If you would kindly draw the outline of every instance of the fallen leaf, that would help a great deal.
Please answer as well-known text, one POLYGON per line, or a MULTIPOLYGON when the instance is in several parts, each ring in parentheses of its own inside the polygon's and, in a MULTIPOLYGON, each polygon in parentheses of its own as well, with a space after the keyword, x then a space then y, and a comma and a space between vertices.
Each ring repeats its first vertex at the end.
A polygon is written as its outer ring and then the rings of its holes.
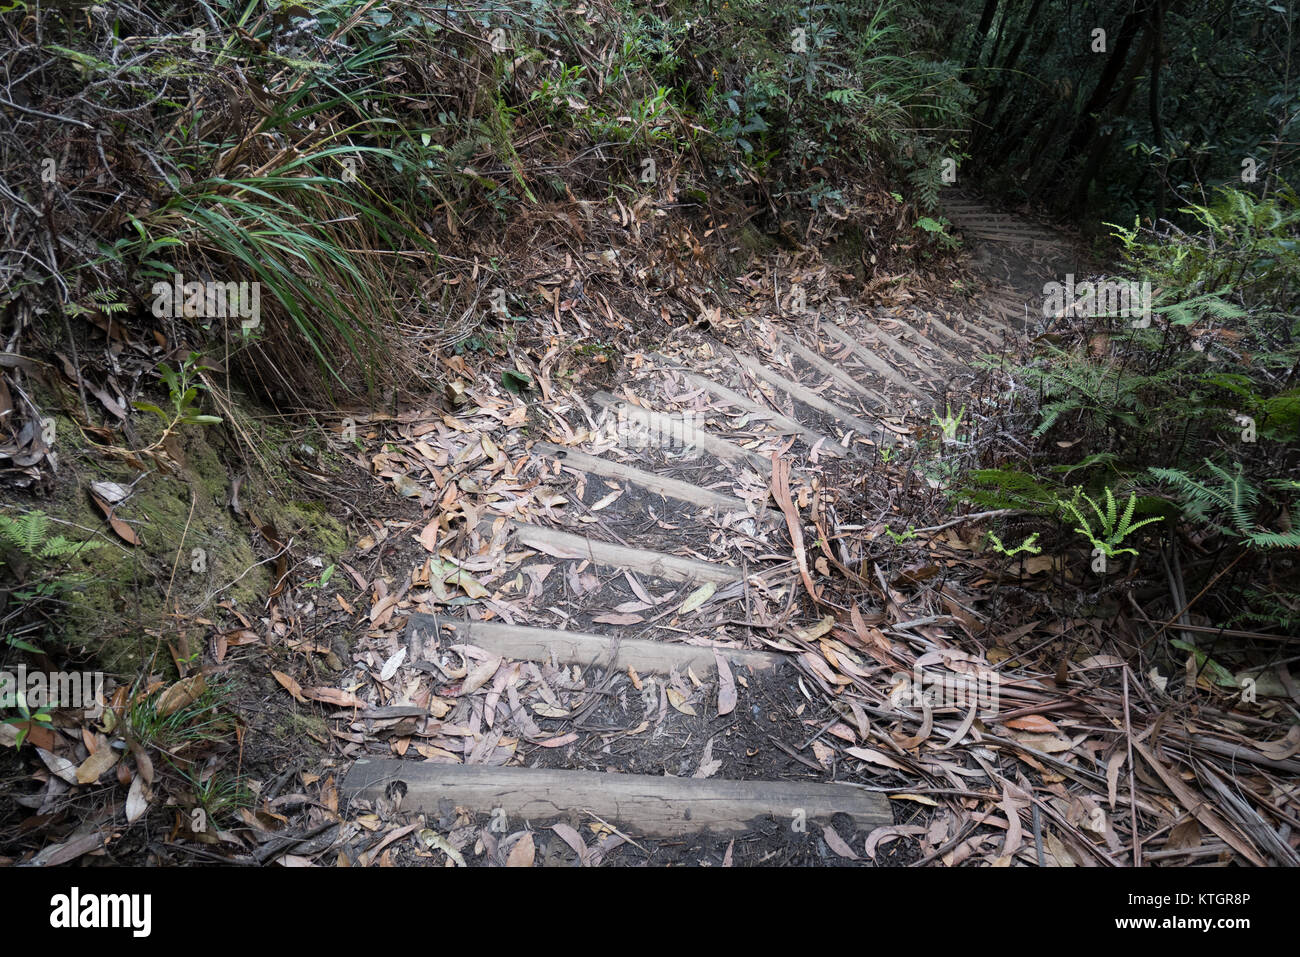
POLYGON ((523 836, 514 844, 507 858, 506 867, 532 867, 535 860, 535 845, 531 832, 525 832, 523 836))
POLYGON ((595 512, 603 509, 612 503, 623 494, 623 490, 619 489, 608 494, 603 497, 596 503, 590 506, 590 511, 595 512))
POLYGON ((560 736, 547 739, 535 740, 533 743, 543 747, 551 748, 563 746, 577 740, 578 736, 574 731, 560 736))
POLYGON ((113 767, 119 759, 119 753, 110 747, 102 747, 87 758, 76 770, 76 782, 83 785, 94 783, 106 771, 113 767))
POLYGON ((467 866, 463 856, 439 834, 431 829, 426 828, 418 832, 419 839, 428 847, 442 851, 459 867, 467 866))
POLYGON ((714 654, 719 682, 717 716, 722 716, 732 712, 737 704, 738 697, 735 682, 729 666, 723 655, 715 650, 714 654))
POLYGON ((668 702, 679 712, 695 717, 696 713, 692 706, 685 703, 687 698, 675 689, 671 688, 667 689, 668 702))
POLYGON ((557 823, 551 827, 551 830, 564 840, 576 853, 580 863, 584 866, 589 862, 591 852, 580 835, 569 825, 562 823, 557 823))
POLYGON ((462 684, 460 693, 463 697, 472 693, 491 679, 501 664, 502 660, 499 656, 492 656, 478 663, 469 673, 462 684))
POLYGON ((380 671, 379 679, 382 683, 391 679, 396 674, 398 669, 406 657, 407 651, 407 647, 402 647, 387 660, 380 671))
POLYGON ((687 614, 699 608, 716 593, 716 583, 709 582, 691 592, 680 607, 680 614, 687 614))
POLYGON ((309 698, 323 703, 341 707, 362 708, 367 707, 366 703, 353 694, 339 689, 323 687, 303 688, 303 694, 309 698))
POLYGON ((136 775, 131 784, 125 806, 125 810, 128 823, 133 823, 137 820, 147 811, 149 804, 146 785, 142 776, 136 775))
POLYGON ((116 534, 129 545, 138 546, 143 543, 131 525, 116 517, 113 507, 106 501, 98 495, 92 492, 91 498, 103 513, 106 519, 116 534))
POLYGON ((608 613, 593 617, 593 621, 597 623, 605 623, 619 625, 626 625, 639 623, 645 620, 643 616, 632 614, 608 613))
POLYGON ((851 860, 859 860, 858 856, 830 825, 825 825, 823 829, 823 836, 828 847, 839 856, 851 860))
POLYGON ((282 672, 273 669, 271 672, 276 681, 291 694, 294 699, 300 703, 307 703, 307 698, 303 695, 301 685, 292 677, 282 672))
POLYGON ((894 800, 908 800, 929 806, 938 807, 939 803, 935 799, 922 795, 901 793, 897 794, 889 795, 889 799, 894 800))
POLYGON ((1027 715, 1004 722, 1007 727, 1019 730, 1056 735, 1061 733, 1059 728, 1051 721, 1040 715, 1027 715))
POLYGON ((66 758, 40 747, 37 747, 37 754, 49 770, 66 783, 73 785, 79 784, 76 766, 73 762, 66 758))
POLYGON ((201 696, 206 689, 206 683, 203 674, 197 674, 175 683, 160 695, 155 706, 155 711, 158 717, 165 718, 194 702, 201 696))

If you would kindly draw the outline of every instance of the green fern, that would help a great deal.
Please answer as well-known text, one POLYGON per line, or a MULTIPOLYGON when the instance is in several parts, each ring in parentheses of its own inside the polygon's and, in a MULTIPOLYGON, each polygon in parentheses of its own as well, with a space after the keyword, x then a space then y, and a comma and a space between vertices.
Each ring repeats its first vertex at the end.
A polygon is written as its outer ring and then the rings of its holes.
POLYGON ((995 533, 989 531, 988 536, 994 550, 998 553, 1009 557, 1013 557, 1022 551, 1034 555, 1040 554, 1042 550, 1036 543, 1040 533, 1033 533, 1014 548, 1008 549, 995 533))
MULTIPOLYGON (((1212 478, 1203 482, 1178 469, 1150 468, 1151 475, 1173 485, 1180 495, 1184 515, 1192 520, 1206 525, 1224 534, 1240 539, 1250 546, 1266 549, 1300 547, 1300 509, 1292 516, 1292 531, 1280 532, 1259 529, 1257 515, 1261 494, 1260 489, 1246 478, 1242 462, 1235 462, 1233 472, 1206 459, 1204 463, 1212 478)), ((1275 480, 1268 483, 1281 491, 1300 487, 1294 480, 1275 480)))
POLYGON ((1131 492, 1122 515, 1118 513, 1117 501, 1109 487, 1105 489, 1106 508, 1104 512, 1092 497, 1076 488, 1075 500, 1058 499, 1058 504, 1063 511, 1072 516, 1080 525, 1073 530, 1088 539, 1095 549, 1099 549, 1108 557, 1112 558, 1124 553, 1137 555, 1138 551, 1133 548, 1119 547, 1129 535, 1146 525, 1162 521, 1162 516, 1144 519, 1134 524, 1131 520, 1137 505, 1137 495, 1131 492), (1088 503, 1100 526, 1099 532, 1094 532, 1091 522, 1076 502, 1080 496, 1088 503))
POLYGON ((1016 509, 1049 516, 1055 512, 1056 489, 1042 484, 1031 475, 1014 469, 979 469, 971 472, 967 477, 965 486, 956 493, 958 497, 986 509, 1016 509))
POLYGON ((1131 427, 1139 426, 1139 413, 1145 409, 1139 395, 1148 378, 1121 369, 1116 365, 1091 360, 1055 347, 1049 347, 1049 351, 1039 363, 1023 367, 1020 371, 1029 383, 1040 390, 1043 400, 1039 410, 1041 419, 1033 434, 1040 436, 1046 434, 1062 416, 1077 412, 1092 423, 1104 424, 1113 420, 1131 427))
POLYGON ((0 538, 16 548, 29 558, 47 561, 78 554, 83 550, 99 548, 101 543, 90 541, 72 541, 61 535, 49 535, 50 518, 42 511, 32 510, 20 515, 15 519, 0 513, 0 538))

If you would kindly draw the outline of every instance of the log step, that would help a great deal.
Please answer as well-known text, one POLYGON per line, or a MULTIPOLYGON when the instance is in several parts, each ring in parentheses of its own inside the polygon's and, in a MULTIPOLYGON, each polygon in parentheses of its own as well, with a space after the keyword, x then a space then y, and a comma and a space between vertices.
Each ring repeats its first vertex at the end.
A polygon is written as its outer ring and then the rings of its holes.
POLYGON ((701 678, 716 671, 715 650, 731 665, 760 672, 772 672, 785 661, 784 656, 774 653, 732 648, 720 648, 627 638, 617 636, 512 625, 414 612, 408 619, 407 640, 412 660, 427 660, 434 646, 467 643, 511 659, 544 662, 554 660, 565 665, 593 666, 622 671, 630 667, 641 673, 667 674, 689 668, 701 678))
POLYGON ((861 828, 894 823, 886 797, 843 784, 778 781, 738 781, 512 767, 496 767, 364 758, 353 763, 340 787, 344 800, 400 800, 399 811, 432 815, 440 813, 440 804, 467 807, 486 814, 501 808, 508 817, 540 821, 572 813, 588 814, 637 834, 671 836, 705 831, 723 833, 744 831, 756 819, 773 818, 793 824, 799 820, 826 822, 835 814, 845 813, 861 828))
POLYGON ((622 409, 632 427, 670 437, 670 441, 679 442, 684 446, 695 446, 721 460, 731 462, 743 462, 769 475, 772 463, 761 455, 703 430, 689 425, 680 414, 670 415, 634 405, 607 392, 602 391, 595 394, 593 398, 597 404, 606 409, 622 409))
POLYGON ((678 480, 661 476, 627 465, 547 442, 538 440, 533 446, 533 450, 561 462, 563 466, 606 478, 625 480, 657 494, 696 506, 720 510, 747 513, 749 508, 744 500, 678 480))
POLYGON ((740 366, 755 376, 784 391, 798 401, 837 420, 849 428, 884 445, 896 444, 895 438, 879 426, 869 422, 833 403, 800 384, 788 380, 752 357, 737 353, 735 357, 740 366))
MULTIPOLYGON (((579 560, 584 559, 625 571, 638 571, 670 581, 687 581, 712 582, 719 585, 742 581, 741 571, 733 566, 712 563, 606 542, 551 528, 510 520, 509 525, 520 545, 557 557, 579 560)), ((492 523, 489 519, 482 524, 490 535, 492 523)))
POLYGON ((775 331, 776 338, 789 350, 806 362, 850 391, 861 395, 874 401, 878 407, 885 407, 887 403, 883 396, 863 385, 842 369, 783 332, 775 331))
MULTIPOLYGON (((839 342, 852 348, 854 355, 887 380, 898 386, 919 396, 925 396, 924 392, 909 380, 898 372, 888 363, 846 331, 834 323, 824 322, 820 326, 829 335, 839 342)), ((863 327, 869 335, 879 335, 882 340, 896 341, 873 325, 863 327)), ((916 364, 920 367, 920 360, 913 355, 916 364)))
POLYGON ((785 434, 798 434, 809 448, 816 447, 820 441, 822 452, 841 457, 847 455, 848 451, 836 441, 808 428, 798 421, 772 409, 763 406, 748 397, 695 372, 673 365, 672 369, 693 384, 712 392, 727 403, 750 413, 752 418, 768 420, 785 434))

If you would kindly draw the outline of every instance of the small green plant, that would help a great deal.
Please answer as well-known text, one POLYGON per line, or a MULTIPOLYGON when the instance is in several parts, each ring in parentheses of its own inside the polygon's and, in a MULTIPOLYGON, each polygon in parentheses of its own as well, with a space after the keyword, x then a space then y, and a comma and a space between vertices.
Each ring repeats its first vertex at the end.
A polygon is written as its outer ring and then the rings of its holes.
POLYGON ((1014 548, 1008 549, 994 532, 988 532, 988 538, 994 551, 1008 557, 1013 557, 1022 552, 1034 555, 1040 554, 1042 550, 1036 543, 1040 533, 1033 533, 1014 548))
POLYGON ((153 413, 164 423, 164 438, 168 436, 178 427, 193 424, 208 425, 221 423, 222 419, 217 416, 201 414, 197 411, 196 402, 202 384, 196 381, 198 373, 206 368, 198 365, 199 353, 191 353, 175 371, 164 363, 159 363, 159 374, 167 386, 172 408, 166 411, 151 403, 138 402, 134 405, 138 410, 153 413))
POLYGON ((956 417, 952 416, 950 404, 946 409, 947 414, 941 418, 937 413, 933 413, 933 423, 939 426, 944 442, 953 443, 957 441, 957 433, 963 419, 966 408, 964 404, 956 417))
POLYGON ((223 713, 222 705, 229 695, 228 686, 219 679, 204 681, 193 700, 178 706, 168 702, 164 690, 151 694, 137 693, 132 696, 125 715, 126 727, 134 738, 143 745, 156 747, 173 759, 188 745, 201 745, 224 740, 231 731, 231 720, 223 713))
POLYGON ((197 807, 201 809, 206 819, 205 824, 210 825, 213 821, 219 825, 234 811, 242 807, 251 807, 253 803, 251 793, 244 785, 237 775, 226 771, 217 770, 201 780, 196 780, 189 774, 184 775, 193 787, 194 797, 197 807))
MULTIPOLYGON (((13 692, 15 700, 15 706, 19 712, 17 716, 4 719, 1 723, 20 725, 14 745, 15 750, 20 749, 29 732, 33 722, 45 725, 49 725, 52 721, 52 715, 48 707, 43 706, 32 712, 27 705, 26 696, 20 688, 13 692)), ((11 692, 0 682, 0 703, 4 700, 11 692)))
POLYGON ((330 563, 323 571, 318 580, 301 583, 303 588, 319 588, 323 589, 328 583, 336 569, 336 565, 330 563))
POLYGON ((910 541, 918 537, 913 525, 909 525, 905 532, 895 532, 893 529, 886 527, 885 531, 896 545, 910 541))
POLYGON ((79 554, 83 551, 100 547, 101 543, 90 541, 72 541, 61 535, 49 535, 50 520, 48 515, 40 510, 34 509, 20 515, 16 518, 0 513, 0 539, 22 552, 27 558, 42 561, 50 561, 79 554))
POLYGON ((1145 525, 1161 521, 1161 515, 1130 524, 1137 502, 1137 495, 1131 493, 1122 516, 1118 514, 1117 504, 1111 489, 1105 488, 1106 507, 1104 513, 1095 500, 1082 491, 1082 487, 1076 487, 1074 500, 1057 499, 1057 505, 1066 513, 1072 516, 1080 525, 1073 530, 1088 539, 1094 548, 1102 551, 1108 559, 1125 553, 1137 555, 1137 549, 1120 547, 1128 536, 1145 525), (1091 508, 1100 526, 1098 531, 1094 531, 1091 523, 1077 503, 1080 495, 1091 508))
POLYGON ((928 217, 920 217, 917 221, 916 226, 932 236, 944 249, 951 250, 959 247, 961 242, 945 230, 946 219, 938 220, 928 217))
MULTIPOLYGON (((78 576, 53 567, 55 562, 72 559, 84 553, 101 547, 102 543, 90 540, 74 541, 63 536, 50 534, 51 520, 42 510, 31 510, 14 517, 0 513, 0 544, 17 551, 22 557, 10 562, 0 561, 0 568, 10 565, 7 577, 17 581, 11 594, 29 614, 30 623, 19 630, 19 634, 43 628, 48 617, 36 613, 43 605, 52 602, 77 584, 78 576)), ((15 649, 36 653, 44 650, 12 633, 4 635, 3 643, 15 649)))

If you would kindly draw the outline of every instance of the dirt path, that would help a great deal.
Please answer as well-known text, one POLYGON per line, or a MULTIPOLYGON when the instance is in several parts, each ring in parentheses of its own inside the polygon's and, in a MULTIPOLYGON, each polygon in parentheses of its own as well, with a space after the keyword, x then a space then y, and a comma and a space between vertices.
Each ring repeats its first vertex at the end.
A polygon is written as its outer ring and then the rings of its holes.
MULTIPOLYGON (((400 859, 567 863, 887 863, 978 850, 932 794, 995 795, 1010 784, 976 752, 971 714, 891 703, 901 672, 942 662, 950 676, 994 673, 987 658, 954 650, 977 597, 939 588, 947 614, 899 615, 915 601, 886 584, 886 602, 841 604, 822 582, 832 570, 867 583, 874 569, 863 536, 871 476, 890 482, 892 457, 933 433, 934 410, 971 395, 974 355, 1017 348, 1026 336, 1038 269, 1060 269, 1069 247, 1039 228, 958 197, 948 212, 974 244, 980 270, 994 279, 995 293, 983 310, 876 309, 825 295, 818 276, 794 273, 774 295, 781 308, 739 310, 683 331, 656 352, 631 358, 611 388, 546 389, 525 420, 502 398, 475 393, 473 414, 488 413, 494 438, 478 440, 473 419, 415 428, 463 439, 442 464, 489 465, 494 484, 439 481, 440 505, 457 516, 421 531, 411 582, 394 604, 413 608, 401 633, 378 631, 353 683, 379 689, 352 725, 338 798, 354 819, 410 823, 420 840, 401 843, 400 859), (942 789, 911 751, 947 723, 942 789), (903 716, 925 724, 920 739, 885 730, 903 716), (845 694, 871 687, 876 702, 845 694)), ((1006 845, 1006 858, 1036 850, 1006 845)))

